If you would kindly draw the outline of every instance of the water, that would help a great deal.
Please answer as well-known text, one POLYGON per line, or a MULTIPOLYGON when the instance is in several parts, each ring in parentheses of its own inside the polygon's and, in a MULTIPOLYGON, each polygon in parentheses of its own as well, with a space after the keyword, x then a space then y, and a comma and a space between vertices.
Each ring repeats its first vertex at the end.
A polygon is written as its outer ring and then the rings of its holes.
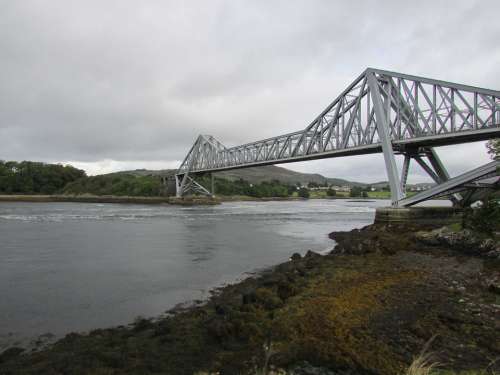
POLYGON ((320 252, 331 250, 335 244, 327 236, 330 231, 347 230, 373 223, 375 207, 388 205, 388 201, 352 202, 344 200, 310 200, 278 202, 233 202, 215 206, 202 207, 156 206, 117 204, 43 203, 0 203, 0 347, 19 343, 48 332, 58 336, 70 332, 130 323, 137 316, 157 316, 178 303, 189 300, 206 298, 210 289, 228 282, 233 282, 250 272, 287 260, 293 252, 305 253, 308 249, 320 252))

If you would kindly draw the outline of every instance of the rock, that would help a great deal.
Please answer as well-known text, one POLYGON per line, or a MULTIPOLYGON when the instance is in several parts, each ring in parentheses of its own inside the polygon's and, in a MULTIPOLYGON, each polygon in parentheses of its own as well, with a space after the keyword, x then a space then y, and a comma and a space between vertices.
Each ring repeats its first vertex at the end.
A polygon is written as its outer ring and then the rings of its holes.
POLYGON ((486 253, 490 251, 495 250, 495 242, 490 238, 484 240, 480 243, 479 248, 481 252, 486 252, 486 253))
POLYGON ((302 258, 300 254, 298 253, 294 253, 291 257, 290 259, 293 261, 296 261, 301 259, 302 258))
POLYGON ((499 278, 494 278, 496 279, 491 279, 487 281, 488 290, 494 293, 499 294, 500 294, 500 282, 499 278))
POLYGON ((305 256, 305 258, 308 258, 321 257, 321 255, 317 253, 312 251, 313 250, 308 250, 305 256))
POLYGON ((485 254, 486 257, 494 259, 500 259, 500 250, 492 250, 485 254))
POLYGON ((303 362, 305 363, 292 367, 288 373, 290 375, 337 375, 337 373, 330 370, 326 368, 322 367, 313 366, 306 362, 303 362))
POLYGON ((468 254, 488 257, 489 258, 498 258, 500 255, 500 250, 495 241, 490 238, 484 239, 468 229, 463 229, 459 231, 454 231, 447 227, 443 227, 428 232, 422 231, 415 233, 414 238, 419 242, 431 246, 444 246, 468 254))
POLYGON ((6 361, 18 356, 19 355, 23 352, 25 351, 25 349, 17 347, 12 347, 4 351, 0 354, 0 364, 6 362, 6 361))
POLYGON ((437 234, 434 230, 430 232, 418 232, 415 234, 415 238, 419 241, 427 245, 436 246, 440 244, 439 240, 438 239, 437 234))

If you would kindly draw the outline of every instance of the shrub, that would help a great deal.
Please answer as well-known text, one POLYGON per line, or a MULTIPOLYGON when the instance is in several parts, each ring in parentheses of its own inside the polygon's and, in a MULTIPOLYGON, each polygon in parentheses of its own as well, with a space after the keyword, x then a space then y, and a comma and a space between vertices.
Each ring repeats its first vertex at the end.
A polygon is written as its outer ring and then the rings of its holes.
POLYGON ((350 191, 350 197, 361 197, 363 192, 361 187, 355 186, 353 186, 350 191))
POLYGON ((483 201, 481 206, 478 208, 469 208, 464 212, 463 227, 479 232, 489 234, 500 230, 500 203, 497 199, 491 198, 483 201))
POLYGON ((310 194, 308 189, 304 187, 303 187, 299 189, 298 193, 299 197, 303 198, 307 198, 306 199, 310 197, 310 194))

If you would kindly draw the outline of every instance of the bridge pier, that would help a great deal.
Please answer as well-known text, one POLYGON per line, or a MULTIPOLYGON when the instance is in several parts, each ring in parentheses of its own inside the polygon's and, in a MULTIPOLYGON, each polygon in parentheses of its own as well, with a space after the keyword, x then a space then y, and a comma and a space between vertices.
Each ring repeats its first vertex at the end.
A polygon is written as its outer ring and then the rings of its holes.
POLYGON ((211 194, 213 198, 215 195, 215 178, 213 173, 210 173, 211 187, 211 194))
MULTIPOLYGON (((199 194, 211 197, 214 195, 204 187, 197 182, 190 176, 186 173, 184 174, 175 174, 176 184, 176 197, 180 198, 190 193, 199 194)), ((211 184, 213 185, 213 179, 211 184)), ((212 190, 213 192, 213 186, 212 190)))
POLYGON ((176 185, 176 196, 177 198, 181 198, 183 195, 183 189, 181 187, 181 177, 180 177, 177 175, 175 175, 176 185))
POLYGON ((397 208, 389 207, 380 207, 376 209, 375 220, 375 224, 403 224, 436 225, 447 225, 455 223, 461 223, 462 219, 463 211, 461 208, 451 207, 401 207, 397 208))

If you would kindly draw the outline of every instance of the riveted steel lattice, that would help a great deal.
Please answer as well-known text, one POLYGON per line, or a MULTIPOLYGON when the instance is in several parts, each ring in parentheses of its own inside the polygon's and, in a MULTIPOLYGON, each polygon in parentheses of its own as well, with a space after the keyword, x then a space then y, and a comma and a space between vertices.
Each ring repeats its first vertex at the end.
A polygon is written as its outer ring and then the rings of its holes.
MULTIPOLYGON (((212 172, 231 169, 332 157, 383 152, 391 188, 393 204, 404 198, 404 188, 408 168, 406 161, 401 180, 394 161, 394 153, 418 154, 418 150, 425 150, 425 155, 434 157, 430 160, 434 167, 440 163, 431 147, 487 139, 500 136, 500 91, 485 89, 409 75, 369 68, 350 85, 318 116, 303 130, 255 142, 227 148, 212 136, 199 136, 177 172, 179 181, 189 173, 212 172)), ((435 172, 437 180, 446 180, 446 172, 438 168, 435 172)), ((181 181, 178 185, 178 196, 184 193, 181 181)))

